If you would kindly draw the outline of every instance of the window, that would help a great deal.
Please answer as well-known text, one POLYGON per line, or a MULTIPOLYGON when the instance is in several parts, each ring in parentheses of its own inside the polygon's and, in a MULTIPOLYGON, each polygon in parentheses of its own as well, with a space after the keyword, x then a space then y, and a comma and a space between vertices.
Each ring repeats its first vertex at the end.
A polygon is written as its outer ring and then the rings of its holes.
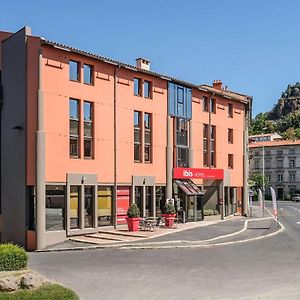
POLYGON ((177 156, 177 166, 186 167, 188 167, 189 162, 188 151, 188 120, 186 119, 180 118, 176 118, 176 136, 177 156))
POLYGON ((259 160, 255 160, 254 163, 254 167, 255 169, 259 169, 260 168, 260 164, 259 160))
POLYGON ((177 147, 177 167, 189 167, 189 157, 188 148, 177 147))
POLYGON ((73 81, 80 81, 80 64, 79 62, 70 60, 69 63, 69 79, 73 81))
POLYGON ((65 186, 55 185, 47 185, 46 188, 46 230, 49 231, 64 230, 65 228, 65 186))
POLYGON ((153 216, 153 187, 151 186, 146 186, 145 189, 146 194, 145 197, 145 217, 149 217, 153 216))
POLYGON ((283 168, 283 160, 278 160, 277 163, 277 167, 279 168, 283 168))
POLYGON ((83 65, 84 73, 84 83, 87 84, 92 84, 93 82, 93 67, 91 65, 85 64, 83 65))
POLYGON ((80 211, 81 191, 81 186, 70 186, 70 229, 78 229, 80 224, 80 211))
POLYGON ((94 220, 93 215, 94 215, 94 211, 95 187, 93 186, 84 186, 84 226, 85 228, 89 228, 94 227, 93 220, 94 220))
POLYGON ((188 120, 180 118, 176 118, 176 145, 179 146, 188 146, 188 120))
POLYGON ((84 101, 84 157, 87 158, 92 158, 93 152, 92 150, 93 146, 93 106, 92 102, 84 101))
POLYGON ((210 98, 210 112, 212 113, 216 113, 216 104, 215 99, 210 98))
POLYGON ((295 149, 289 149, 289 154, 295 154, 295 149))
POLYGON ((208 98, 207 97, 203 97, 203 111, 209 112, 208 111, 208 98))
POLYGON ((233 129, 230 129, 229 127, 228 132, 228 143, 233 143, 233 129))
POLYGON ((140 216, 143 217, 144 217, 143 207, 144 209, 143 202, 143 187, 141 186, 135 186, 135 189, 134 200, 140 211, 140 216))
POLYGON ((259 156, 259 151, 255 151, 254 154, 254 156, 259 156))
POLYGON ((142 96, 142 80, 138 78, 134 78, 134 95, 137 96, 142 96))
POLYGON ((168 114, 171 116, 180 117, 188 119, 192 119, 192 90, 183 86, 178 85, 173 83, 168 83, 168 114))
POLYGON ((151 162, 152 158, 152 118, 151 114, 147 113, 145 113, 144 116, 144 161, 147 162, 151 162))
POLYGON ((268 168, 266 169, 271 168, 271 160, 270 159, 266 159, 265 162, 265 168, 268 168))
POLYGON ((70 129, 69 133, 70 137, 69 139, 70 143, 70 156, 73 157, 79 157, 79 137, 80 133, 79 126, 79 118, 80 120, 79 111, 79 100, 74 99, 70 99, 69 102, 69 115, 70 129))
POLYGON ((151 82, 145 80, 144 83, 144 97, 147 98, 152 98, 152 86, 151 82))
POLYGON ((283 155, 283 150, 277 150, 277 155, 283 155))
POLYGON ((278 174, 277 176, 278 182, 283 182, 283 174, 278 174))
POLYGON ((296 173, 295 172, 291 172, 289 175, 289 181, 293 183, 295 182, 296 173))
POLYGON ((210 127, 211 131, 210 129, 210 165, 214 167, 216 166, 216 157, 215 153, 216 139, 216 126, 212 125, 210 127))
POLYGON ((266 177, 269 183, 271 182, 271 173, 267 173, 269 174, 266 174, 266 177))
POLYGON ((178 116, 184 116, 184 89, 182 87, 178 87, 177 90, 177 108, 178 116))
POLYGON ((289 159, 289 167, 291 168, 295 168, 295 159, 289 159))
POLYGON ((156 199, 156 217, 161 217, 164 209, 165 203, 165 189, 167 189, 163 186, 156 186, 156 191, 155 195, 156 199))
POLYGON ((112 191, 112 187, 106 186, 98 186, 98 227, 105 225, 111 225, 112 223, 112 197, 113 193, 112 191))
POLYGON ((270 156, 271 155, 271 151, 270 150, 266 150, 265 153, 266 156, 270 156))
POLYGON ((228 167, 229 169, 233 169, 233 154, 228 154, 228 167))
POLYGON ((135 111, 134 112, 134 161, 137 162, 141 162, 141 112, 135 111))
POLYGON ((208 126, 207 124, 203 124, 203 164, 204 166, 208 166, 208 126))
POLYGON ((229 118, 233 118, 233 105, 229 103, 228 104, 228 116, 229 118))

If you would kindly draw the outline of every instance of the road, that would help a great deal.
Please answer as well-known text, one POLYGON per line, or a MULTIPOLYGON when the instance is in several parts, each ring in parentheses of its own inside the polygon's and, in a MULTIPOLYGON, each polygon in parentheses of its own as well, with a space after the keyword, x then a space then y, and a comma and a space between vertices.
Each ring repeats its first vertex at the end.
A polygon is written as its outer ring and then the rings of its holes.
POLYGON ((30 266, 50 278, 60 282, 76 290, 84 300, 108 299, 233 299, 300 299, 300 263, 299 259, 300 247, 300 217, 300 203, 279 203, 279 219, 285 226, 286 230, 274 236, 255 241, 206 248, 184 249, 119 250, 107 249, 46 253, 32 253, 30 259, 30 266))

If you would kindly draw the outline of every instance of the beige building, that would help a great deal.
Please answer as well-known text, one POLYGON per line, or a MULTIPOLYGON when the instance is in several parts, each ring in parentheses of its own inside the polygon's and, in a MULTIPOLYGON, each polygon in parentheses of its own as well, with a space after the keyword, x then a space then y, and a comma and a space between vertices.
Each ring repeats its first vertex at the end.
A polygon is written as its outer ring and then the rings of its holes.
MULTIPOLYGON (((296 190, 300 190, 300 140, 270 140, 272 141, 254 142, 249 144, 250 169, 250 175, 256 173, 264 173, 268 179, 271 186, 275 189, 278 199, 283 199, 294 193, 296 190)), ((268 194, 270 190, 266 189, 266 194, 268 194)))

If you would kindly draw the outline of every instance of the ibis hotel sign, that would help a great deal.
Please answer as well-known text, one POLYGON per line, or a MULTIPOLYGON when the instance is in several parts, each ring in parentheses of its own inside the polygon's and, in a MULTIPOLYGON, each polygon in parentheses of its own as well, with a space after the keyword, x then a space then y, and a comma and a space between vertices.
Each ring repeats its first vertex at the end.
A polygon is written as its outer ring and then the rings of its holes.
POLYGON ((210 169, 190 168, 174 168, 173 171, 173 178, 176 179, 218 179, 223 180, 224 178, 224 170, 222 169, 210 169))

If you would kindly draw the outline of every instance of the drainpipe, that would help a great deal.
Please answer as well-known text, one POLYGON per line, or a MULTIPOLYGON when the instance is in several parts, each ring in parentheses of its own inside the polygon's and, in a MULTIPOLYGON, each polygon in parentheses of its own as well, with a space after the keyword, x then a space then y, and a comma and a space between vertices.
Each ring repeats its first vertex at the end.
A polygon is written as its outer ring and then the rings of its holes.
POLYGON ((166 174, 166 185, 167 183, 166 192, 166 199, 171 199, 172 197, 172 190, 173 180, 172 176, 173 162, 173 154, 172 131, 172 117, 168 115, 167 118, 167 144, 166 155, 167 159, 166 166, 167 171, 166 174))
POLYGON ((36 231, 37 249, 39 250, 45 248, 46 244, 45 229, 45 142, 44 119, 44 97, 42 87, 42 49, 39 52, 39 75, 38 104, 38 116, 37 114, 38 122, 38 126, 36 134, 37 141, 36 146, 36 231))
POLYGON ((119 64, 118 66, 114 71, 114 184, 113 199, 114 207, 113 205, 114 210, 113 215, 113 223, 115 230, 117 227, 117 106, 116 108, 117 102, 117 74, 118 70, 122 67, 119 64))

